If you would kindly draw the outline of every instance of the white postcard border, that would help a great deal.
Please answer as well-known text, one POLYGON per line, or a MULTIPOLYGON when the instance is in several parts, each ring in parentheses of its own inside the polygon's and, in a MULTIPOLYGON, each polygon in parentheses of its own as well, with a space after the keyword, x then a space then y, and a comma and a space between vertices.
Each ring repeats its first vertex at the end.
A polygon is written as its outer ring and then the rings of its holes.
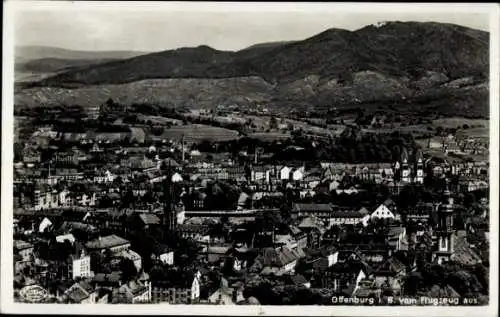
POLYGON ((353 316, 416 316, 420 315, 437 316, 492 316, 497 314, 498 308, 498 232, 499 118, 499 9, 497 4, 449 3, 434 4, 428 3, 399 4, 379 3, 242 3, 227 2, 223 3, 205 2, 110 2, 8 1, 4 3, 3 65, 2 134, 2 159, 1 268, 0 311, 4 313, 43 314, 99 314, 114 315, 121 314, 144 315, 154 314, 195 315, 278 315, 301 316, 305 315, 328 316, 338 315, 353 316), (272 12, 287 11, 298 11, 323 12, 330 9, 338 12, 368 14, 375 12, 398 13, 411 11, 424 14, 437 12, 474 13, 488 13, 490 18, 490 185, 490 224, 493 230, 490 230, 490 305, 479 307, 419 307, 317 306, 244 306, 188 305, 149 304, 133 305, 105 305, 22 304, 13 302, 12 236, 13 232, 12 222, 13 140, 13 111, 14 37, 14 12, 21 9, 38 10, 73 10, 74 6, 87 7, 97 10, 149 10, 206 11, 210 12, 251 10, 272 12))

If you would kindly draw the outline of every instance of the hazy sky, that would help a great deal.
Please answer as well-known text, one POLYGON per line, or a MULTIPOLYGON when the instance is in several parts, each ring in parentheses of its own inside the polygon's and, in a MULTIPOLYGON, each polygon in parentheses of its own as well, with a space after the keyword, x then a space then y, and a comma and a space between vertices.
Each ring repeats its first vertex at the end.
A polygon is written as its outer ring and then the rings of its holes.
POLYGON ((227 5, 227 11, 207 9, 201 4, 173 8, 168 6, 158 7, 159 3, 139 6, 133 9, 118 5, 97 7, 94 1, 92 9, 79 3, 45 7, 30 6, 29 11, 25 9, 16 11, 14 17, 14 37, 15 45, 41 45, 80 50, 122 50, 155 51, 191 46, 206 45, 223 50, 234 50, 241 49, 256 43, 289 40, 299 40, 312 36, 329 28, 340 28, 354 30, 379 21, 433 21, 459 24, 487 31, 489 26, 488 15, 471 10, 460 10, 456 12, 446 12, 429 9, 425 12, 406 7, 404 13, 387 10, 382 10, 360 13, 347 13, 335 7, 317 7, 312 10, 305 10, 304 4, 291 3, 286 7, 275 4, 271 7, 263 8, 257 4, 242 10, 242 5, 227 5))

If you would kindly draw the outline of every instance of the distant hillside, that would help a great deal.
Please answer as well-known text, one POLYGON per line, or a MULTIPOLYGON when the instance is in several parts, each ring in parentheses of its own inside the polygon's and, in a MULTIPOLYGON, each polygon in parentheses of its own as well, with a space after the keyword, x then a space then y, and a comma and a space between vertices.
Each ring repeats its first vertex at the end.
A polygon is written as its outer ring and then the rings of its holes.
POLYGON ((338 78, 345 79, 355 72, 366 71, 374 71, 388 76, 399 77, 405 76, 413 77, 429 71, 442 73, 451 78, 487 73, 489 63, 488 36, 486 32, 477 31, 453 25, 432 23, 402 23, 392 22, 379 28, 371 26, 352 32, 338 29, 331 29, 305 40, 278 47, 266 54, 259 55, 248 63, 246 70, 254 72, 268 79, 287 82, 313 75, 317 75, 324 79, 338 78))
POLYGON ((284 41, 282 42, 271 42, 256 44, 241 50, 236 53, 236 55, 243 59, 247 59, 253 57, 269 52, 279 47, 282 47, 286 45, 294 43, 294 41, 284 41))
POLYGON ((91 86, 73 89, 54 87, 40 87, 22 90, 15 95, 15 104, 20 106, 41 105, 70 105, 75 104, 86 106, 100 104, 110 98, 121 104, 146 103, 152 103, 164 106, 174 106, 194 108, 201 107, 211 107, 215 104, 241 104, 249 107, 255 102, 264 102, 270 98, 273 88, 259 77, 246 77, 244 78, 202 79, 152 79, 117 85, 111 85, 91 86))
POLYGON ((57 74, 57 72, 37 73, 29 71, 25 72, 17 70, 15 70, 14 75, 14 79, 15 87, 21 86, 25 84, 29 84, 33 82, 39 81, 46 78, 53 76, 57 74))
POLYGON ((232 52, 217 51, 207 46, 201 46, 196 48, 186 48, 150 54, 122 60, 81 68, 74 71, 70 71, 48 79, 48 83, 59 80, 65 85, 76 85, 81 86, 82 81, 88 84, 114 84, 131 82, 144 79, 165 78, 220 78, 229 77, 222 74, 215 76, 206 72, 207 66, 213 63, 219 63, 232 57, 232 52), (122 79, 115 78, 118 74, 122 79))
MULTIPOLYGON (((268 96, 264 103, 281 107, 308 107, 323 108, 353 104, 413 104, 425 104, 425 99, 452 112, 455 107, 478 114, 476 108, 483 109, 487 103, 489 62, 489 33, 451 24, 410 22, 390 22, 380 26, 368 26, 355 31, 330 29, 302 41, 258 44, 237 52, 221 51, 205 46, 186 48, 155 53, 73 69, 25 86, 31 96, 36 96, 41 87, 59 87, 74 93, 75 89, 99 89, 100 85, 114 85, 118 87, 124 84, 149 79, 166 79, 179 80, 187 94, 175 97, 178 103, 189 101, 196 106, 196 99, 191 95, 184 79, 189 78, 205 79, 205 85, 210 85, 210 80, 232 78, 237 82, 246 78, 261 78, 268 84, 262 94, 268 96), (475 90, 481 98, 473 97, 475 90)), ((240 89, 233 92, 234 97, 251 103, 253 98, 240 89)), ((21 98, 27 105, 38 102, 25 96, 21 98)), ((221 100, 220 96, 214 95, 212 106, 221 100)), ((169 98, 165 91, 160 99, 169 98)), ((252 102, 264 102, 260 99, 252 102)))
POLYGON ((173 78, 202 77, 206 78, 239 77, 256 75, 272 81, 289 81, 311 75, 318 75, 322 78, 336 78, 360 71, 375 71, 390 76, 412 76, 423 71, 440 72, 451 78, 487 73, 489 53, 488 33, 450 24, 406 22, 390 22, 381 27, 369 26, 353 32, 345 30, 331 29, 302 41, 274 45, 254 46, 238 52, 228 52, 215 50, 206 46, 194 48, 185 48, 144 55, 125 60, 112 62, 82 70, 68 72, 43 81, 41 85, 51 85, 68 83, 85 85, 100 84, 117 84, 147 78, 173 78))
POLYGON ((246 48, 241 50, 242 51, 252 50, 257 49, 271 49, 288 44, 294 43, 296 41, 279 41, 277 42, 270 42, 255 44, 250 46, 246 48))
POLYGON ((38 46, 20 46, 15 48, 15 81, 17 83, 38 81, 58 74, 62 72, 78 69, 79 67, 95 65, 107 62, 130 58, 138 55, 145 54, 144 52, 122 51, 82 51, 70 50, 52 47, 38 46))
POLYGON ((63 71, 68 71, 74 68, 78 67, 94 65, 107 62, 113 61, 116 59, 72 59, 50 58, 40 58, 42 59, 29 60, 31 61, 20 63, 16 63, 15 68, 16 72, 24 72, 26 73, 30 72, 35 74, 44 73, 55 73, 63 71))
POLYGON ((38 59, 44 59, 49 58, 53 59, 74 60, 84 60, 107 59, 125 59, 140 55, 146 54, 146 52, 126 51, 87 51, 71 50, 53 47, 41 46, 19 46, 15 48, 15 58, 16 62, 23 63, 38 59))

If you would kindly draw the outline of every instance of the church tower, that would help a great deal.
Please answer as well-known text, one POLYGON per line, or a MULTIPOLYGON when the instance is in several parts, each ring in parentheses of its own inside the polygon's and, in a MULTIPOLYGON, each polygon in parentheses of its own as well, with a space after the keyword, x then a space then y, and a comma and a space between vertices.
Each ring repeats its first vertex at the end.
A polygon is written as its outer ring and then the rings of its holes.
POLYGON ((402 155, 401 154, 402 167, 401 171, 402 175, 402 179, 401 180, 406 183, 412 182, 411 181, 411 170, 408 161, 408 153, 406 149, 407 148, 403 148, 402 155))
POLYGON ((434 258, 436 259, 439 264, 450 260, 451 256, 454 251, 453 244, 453 219, 454 203, 449 189, 448 180, 446 183, 446 187, 443 193, 443 202, 439 205, 438 210, 438 222, 436 232, 437 244, 435 250, 434 258))
POLYGON ((163 228, 165 235, 175 232, 177 228, 177 215, 175 205, 175 193, 174 188, 175 184, 172 181, 172 167, 169 160, 167 178, 165 184, 165 198, 166 196, 165 202, 163 218, 163 228))
POLYGON ((420 150, 417 152, 416 159, 416 170, 415 183, 419 184, 423 184, 424 182, 424 166, 422 153, 420 150))
POLYGON ((394 168, 394 181, 400 181, 401 179, 401 167, 399 161, 396 161, 394 168))

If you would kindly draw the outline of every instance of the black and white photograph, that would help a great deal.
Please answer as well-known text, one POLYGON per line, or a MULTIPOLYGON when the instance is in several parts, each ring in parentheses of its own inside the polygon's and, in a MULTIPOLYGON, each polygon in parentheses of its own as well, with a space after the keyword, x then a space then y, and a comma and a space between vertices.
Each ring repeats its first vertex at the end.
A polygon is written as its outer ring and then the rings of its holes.
POLYGON ((4 10, 2 130, 2 294, 2 312, 57 313, 110 313, 117 310, 133 314, 334 315, 450 315, 493 316, 498 310, 498 97, 499 7, 492 4, 392 4, 159 2, 7 1, 4 10))

